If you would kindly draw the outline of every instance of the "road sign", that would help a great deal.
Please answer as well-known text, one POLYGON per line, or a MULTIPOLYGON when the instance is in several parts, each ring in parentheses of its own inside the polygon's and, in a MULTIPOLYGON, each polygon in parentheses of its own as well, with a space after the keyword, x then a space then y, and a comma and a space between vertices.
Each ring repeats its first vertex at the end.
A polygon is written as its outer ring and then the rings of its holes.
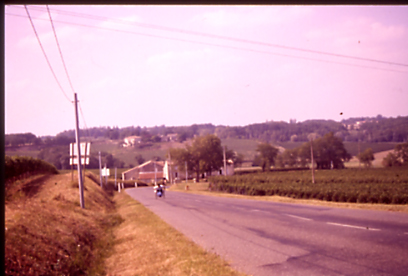
MULTIPOLYGON (((89 165, 90 147, 91 143, 80 143, 81 150, 80 148, 81 154, 81 164, 89 165), (86 160, 85 158, 86 156, 86 160)), ((75 143, 70 143, 70 165, 78 165, 78 153, 77 144, 75 143)))
MULTIPOLYGON (((78 165, 78 158, 76 157, 71 157, 70 160, 70 165, 78 165)), ((82 165, 84 164, 89 165, 89 157, 86 157, 86 160, 83 156, 81 159, 81 163, 82 165)))
POLYGON ((102 172, 102 176, 110 176, 110 170, 108 168, 104 168, 100 171, 102 172))
MULTIPOLYGON (((80 148, 81 146, 80 152, 81 150, 81 156, 89 156, 90 154, 90 147, 91 143, 80 143, 80 148)), ((78 156, 78 152, 77 145, 76 143, 71 143, 70 146, 70 156, 78 156)))

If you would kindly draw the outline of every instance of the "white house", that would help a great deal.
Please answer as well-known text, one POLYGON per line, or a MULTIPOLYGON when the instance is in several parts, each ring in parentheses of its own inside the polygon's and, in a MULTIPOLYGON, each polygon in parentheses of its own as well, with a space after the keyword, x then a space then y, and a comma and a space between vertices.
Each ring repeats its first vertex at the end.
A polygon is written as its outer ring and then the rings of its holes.
POLYGON ((124 138, 124 142, 123 147, 126 147, 133 146, 138 143, 141 143, 142 138, 139 136, 131 136, 124 138))

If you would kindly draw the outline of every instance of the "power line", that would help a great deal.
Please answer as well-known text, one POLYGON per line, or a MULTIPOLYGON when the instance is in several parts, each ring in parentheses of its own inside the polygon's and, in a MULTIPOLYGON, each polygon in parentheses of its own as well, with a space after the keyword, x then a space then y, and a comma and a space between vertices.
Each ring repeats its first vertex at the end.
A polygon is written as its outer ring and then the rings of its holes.
MULTIPOLYGON (((133 31, 121 30, 110 28, 96 26, 92 26, 83 24, 70 22, 54 20, 54 22, 57 22, 70 25, 82 26, 83 27, 99 29, 119 32, 145 36, 157 38, 161 38, 178 41, 194 43, 231 49, 248 51, 279 56, 289 57, 294 58, 308 60, 323 62, 328 63, 338 64, 356 67, 373 69, 378 70, 394 72, 403 73, 408 73, 407 71, 402 71, 391 69, 387 69, 369 66, 339 62, 327 60, 297 56, 285 54, 276 53, 267 51, 251 49, 247 48, 217 44, 213 43, 203 42, 185 39, 176 38, 157 35, 142 33, 133 31)), ((7 13, 5 14, 20 17, 24 17, 23 15, 19 15, 7 13)), ((47 19, 36 18, 39 20, 45 20, 47 19)))
MULTIPOLYGON (((129 22, 124 20, 106 17, 102 16, 92 15, 75 12, 64 11, 55 9, 57 13, 73 16, 80 17, 97 20, 108 20, 115 21, 122 24, 133 25, 139 26, 145 28, 149 28, 168 31, 181 33, 214 38, 244 43, 255 44, 264 46, 280 48, 288 50, 292 50, 306 52, 316 54, 332 56, 338 57, 379 63, 400 66, 408 67, 408 64, 379 60, 376 59, 364 58, 354 56, 339 54, 320 51, 287 46, 276 44, 261 42, 238 38, 230 37, 199 32, 186 30, 175 28, 156 25, 152 24, 133 22, 129 22)), ((37 10, 42 10, 41 8, 37 8, 37 10)))
POLYGON ((82 118, 85 128, 86 134, 87 132, 87 137, 90 137, 90 133, 85 120, 85 117, 82 110, 80 102, 78 100, 79 106, 79 107, 82 118))
POLYGON ((56 32, 54 26, 50 11, 48 5, 46 5, 50 20, 54 35, 61 58, 66 74, 70 85, 73 93, 75 93, 75 91, 72 84, 71 80, 69 76, 67 68, 63 57, 59 42, 57 38, 56 32))
POLYGON ((35 34, 40 45, 42 51, 48 64, 51 71, 55 79, 64 95, 70 103, 71 102, 72 102, 66 94, 60 83, 57 78, 55 73, 52 67, 48 58, 42 45, 36 30, 33 22, 29 13, 27 6, 26 5, 24 6, 30 21, 33 28, 35 34))

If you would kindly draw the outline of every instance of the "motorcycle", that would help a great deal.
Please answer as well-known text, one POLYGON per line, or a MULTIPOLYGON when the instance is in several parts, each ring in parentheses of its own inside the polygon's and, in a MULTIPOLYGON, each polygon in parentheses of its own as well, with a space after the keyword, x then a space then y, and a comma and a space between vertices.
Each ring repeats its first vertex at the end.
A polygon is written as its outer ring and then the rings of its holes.
POLYGON ((159 197, 163 197, 163 198, 165 197, 165 193, 164 188, 162 185, 158 185, 160 186, 155 186, 154 188, 155 198, 157 199, 159 197))

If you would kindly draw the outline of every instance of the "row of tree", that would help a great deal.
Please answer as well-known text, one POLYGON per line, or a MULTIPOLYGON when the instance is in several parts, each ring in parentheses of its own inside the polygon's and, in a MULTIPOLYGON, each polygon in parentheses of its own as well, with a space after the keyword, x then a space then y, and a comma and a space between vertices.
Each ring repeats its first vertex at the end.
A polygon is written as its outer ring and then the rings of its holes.
MULTIPOLYGON (((222 139, 230 138, 249 139, 257 139, 266 142, 276 142, 299 141, 307 142, 309 133, 315 133, 321 137, 327 133, 332 132, 338 137, 345 141, 355 142, 359 141, 366 142, 404 142, 408 141, 408 117, 387 118, 379 115, 376 117, 371 117, 352 118, 338 122, 331 120, 309 120, 296 123, 293 119, 290 123, 284 122, 274 122, 274 121, 243 126, 217 126, 210 124, 194 124, 190 126, 173 126, 167 127, 163 125, 147 128, 136 127, 114 128, 107 127, 99 128, 92 128, 83 133, 84 135, 96 138, 101 137, 112 139, 122 139, 131 135, 141 136, 146 141, 154 142, 156 137, 173 133, 178 134, 178 140, 181 142, 196 136, 201 136, 209 134, 215 134, 222 139), (357 122, 360 123, 357 128, 357 122)), ((74 138, 74 130, 63 132, 74 138)), ((161 141, 157 137, 156 141, 161 141)))
MULTIPOLYGON (((251 139, 257 139, 265 142, 308 141, 308 135, 313 132, 322 138, 326 133, 332 132, 344 141, 381 142, 408 142, 408 117, 386 118, 379 115, 376 117, 370 118, 366 117, 356 118, 352 118, 338 122, 331 120, 310 120, 296 123, 293 119, 290 123, 284 122, 270 122, 255 124, 244 126, 215 126, 211 124, 194 124, 190 126, 167 127, 163 125, 148 128, 139 126, 135 127, 134 126, 122 128, 114 127, 96 127, 80 130, 81 137, 100 138, 106 138, 114 140, 123 139, 129 136, 142 136, 142 143, 153 143, 161 141, 160 136, 176 132, 179 142, 182 142, 193 137, 211 134, 215 134, 222 139, 230 138, 251 139), (357 122, 361 123, 356 128, 355 126, 357 122)), ((54 137, 46 137, 40 138, 31 133, 17 134, 9 134, 5 135, 5 146, 16 146, 28 144, 49 146, 52 145, 65 145, 75 141, 75 134, 74 130, 68 130, 60 133, 54 137)))
POLYGON ((342 140, 334 135, 331 131, 324 136, 314 140, 310 136, 311 141, 306 142, 297 148, 284 150, 280 155, 278 149, 268 143, 258 144, 256 151, 259 153, 255 157, 253 164, 255 166, 261 166, 263 171, 268 170, 271 166, 282 167, 305 167, 312 162, 312 151, 313 153, 313 161, 317 169, 339 169, 344 168, 344 162, 349 161, 351 156, 345 148, 342 140))

